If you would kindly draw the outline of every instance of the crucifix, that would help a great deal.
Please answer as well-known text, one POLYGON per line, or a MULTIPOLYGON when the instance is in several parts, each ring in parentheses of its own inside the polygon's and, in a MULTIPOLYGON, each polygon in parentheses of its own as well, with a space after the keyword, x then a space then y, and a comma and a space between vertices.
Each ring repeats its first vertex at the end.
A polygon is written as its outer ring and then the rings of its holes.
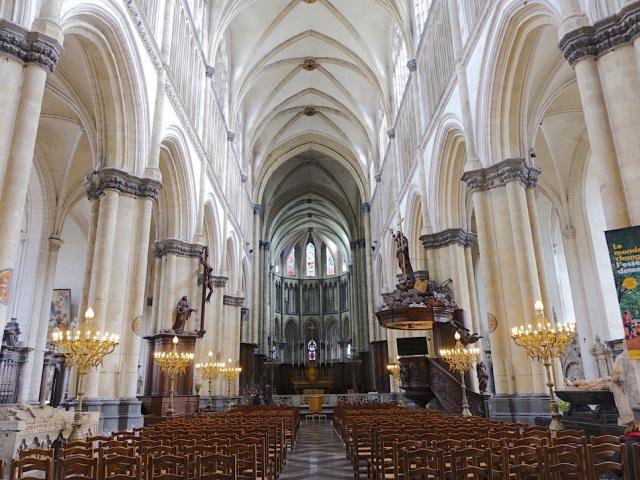
POLYGON ((209 259, 208 254, 208 247, 204 246, 200 256, 200 263, 203 267, 203 273, 198 275, 198 284, 202 286, 201 311, 201 316, 200 329, 198 333, 199 337, 202 338, 206 332, 205 332, 204 328, 206 304, 210 302, 210 299, 213 292, 212 269, 208 262, 209 259))

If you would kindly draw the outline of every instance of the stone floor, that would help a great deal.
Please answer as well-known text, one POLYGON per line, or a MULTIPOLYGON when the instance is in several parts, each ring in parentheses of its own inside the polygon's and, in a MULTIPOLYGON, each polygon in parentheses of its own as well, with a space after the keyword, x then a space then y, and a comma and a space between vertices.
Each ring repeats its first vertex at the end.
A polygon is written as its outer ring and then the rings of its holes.
POLYGON ((345 448, 340 438, 334 430, 330 420, 307 421, 302 419, 296 446, 293 451, 289 452, 286 465, 280 477, 281 480, 290 479, 331 480, 344 480, 353 478, 353 470, 345 455, 345 448))

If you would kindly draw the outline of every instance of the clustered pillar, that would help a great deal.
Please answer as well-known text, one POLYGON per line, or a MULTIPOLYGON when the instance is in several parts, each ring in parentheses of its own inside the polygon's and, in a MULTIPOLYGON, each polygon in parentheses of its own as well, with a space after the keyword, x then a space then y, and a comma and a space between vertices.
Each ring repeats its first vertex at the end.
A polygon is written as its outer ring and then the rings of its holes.
POLYGON ((538 266, 541 260, 536 257, 533 232, 538 230, 530 222, 537 217, 530 214, 530 209, 536 207, 528 204, 526 190, 535 188, 540 169, 530 165, 523 159, 509 159, 487 168, 468 171, 462 176, 472 194, 478 228, 478 239, 484 279, 486 304, 492 352, 496 394, 544 395, 545 382, 543 372, 539 366, 530 362, 525 352, 514 344, 510 337, 511 328, 518 325, 534 323, 534 302, 542 298, 541 275, 538 266))
POLYGON ((114 168, 104 168, 89 175, 85 184, 88 198, 93 205, 89 237, 96 242, 89 247, 83 299, 80 304, 85 308, 91 306, 95 313, 95 328, 120 335, 122 341, 113 354, 106 357, 101 367, 88 375, 85 390, 88 408, 102 411, 101 428, 108 431, 142 423, 140 404, 136 397, 145 285, 149 244, 152 203, 160 195, 161 183, 151 178, 138 177, 114 168))

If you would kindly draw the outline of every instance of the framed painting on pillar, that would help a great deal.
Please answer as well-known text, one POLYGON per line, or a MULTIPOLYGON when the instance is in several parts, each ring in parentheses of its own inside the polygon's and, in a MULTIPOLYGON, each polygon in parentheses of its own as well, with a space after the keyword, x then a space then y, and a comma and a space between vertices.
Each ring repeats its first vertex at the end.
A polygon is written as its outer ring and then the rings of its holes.
POLYGON ((70 328, 71 298, 71 289, 54 289, 52 292, 52 296, 48 329, 48 338, 49 340, 54 329, 63 330, 70 328))

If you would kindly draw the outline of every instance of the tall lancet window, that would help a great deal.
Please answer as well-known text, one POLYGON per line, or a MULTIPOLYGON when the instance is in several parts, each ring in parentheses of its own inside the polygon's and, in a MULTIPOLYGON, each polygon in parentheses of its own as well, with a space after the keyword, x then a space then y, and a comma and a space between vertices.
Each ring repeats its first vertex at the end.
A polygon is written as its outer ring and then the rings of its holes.
POLYGON ((414 0, 414 13, 416 28, 416 42, 417 44, 420 40, 432 1, 433 0, 414 0))
POLYGON ((335 262, 333 257, 331 253, 328 249, 327 251, 326 266, 326 272, 328 276, 332 276, 335 275, 335 262))
POLYGON ((409 74, 409 71, 407 66, 408 60, 408 56, 406 47, 402 37, 402 33, 398 25, 396 24, 393 34, 392 58, 394 62, 393 75, 393 82, 395 102, 396 112, 398 111, 402 100, 409 74))
POLYGON ((311 242, 309 242, 306 247, 306 277, 316 277, 316 253, 314 244, 311 242))
POLYGON ((292 248, 288 257, 287 256, 286 265, 286 272, 287 276, 295 276, 296 272, 296 268, 295 265, 296 261, 295 254, 295 248, 296 247, 292 248))

